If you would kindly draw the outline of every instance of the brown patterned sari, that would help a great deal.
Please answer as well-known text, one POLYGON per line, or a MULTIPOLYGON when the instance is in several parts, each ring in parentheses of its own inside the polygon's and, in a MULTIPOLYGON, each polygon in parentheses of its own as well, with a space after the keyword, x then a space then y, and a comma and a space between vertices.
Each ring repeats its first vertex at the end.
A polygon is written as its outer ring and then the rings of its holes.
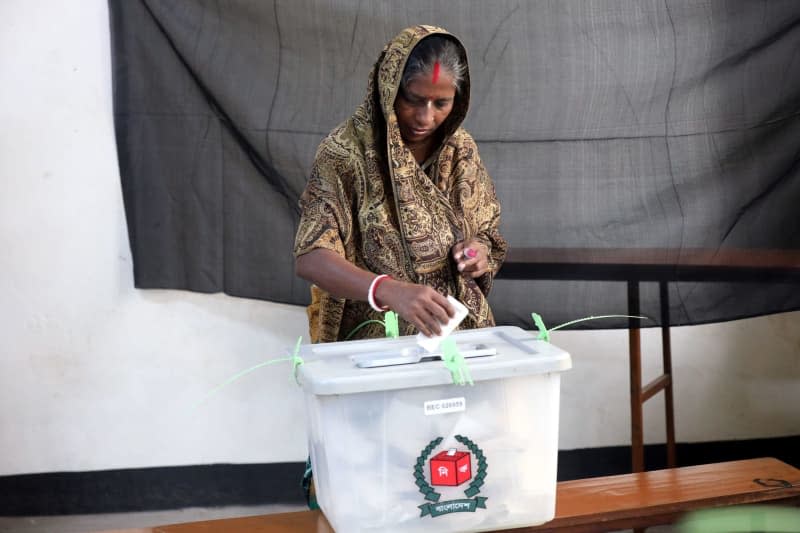
MULTIPOLYGON (((463 302, 471 312, 460 328, 475 328, 495 325, 487 300, 493 277, 504 260, 507 244, 498 231, 500 211, 493 184, 480 159, 475 141, 461 126, 469 104, 469 76, 467 72, 449 117, 441 127, 442 144, 424 166, 419 165, 402 139, 393 107, 407 58, 416 44, 430 34, 449 34, 441 28, 417 26, 403 31, 385 47, 370 75, 366 99, 351 117, 332 131, 320 144, 309 181, 300 201, 302 214, 295 242, 295 255, 299 256, 317 248, 331 249, 360 268, 379 274, 389 274, 395 279, 428 285, 463 302), (474 280, 460 275, 449 252, 455 243, 469 238, 477 238, 489 248, 490 272, 474 280)), ((311 342, 341 341, 357 326, 366 320, 383 318, 365 302, 336 298, 312 285, 312 301, 308 309, 311 342)), ((355 338, 383 337, 384 333, 379 323, 360 328, 355 338)), ((413 325, 400 320, 400 334, 416 333, 413 325)), ((466 65, 466 54, 460 42, 450 36, 459 46, 466 65)))

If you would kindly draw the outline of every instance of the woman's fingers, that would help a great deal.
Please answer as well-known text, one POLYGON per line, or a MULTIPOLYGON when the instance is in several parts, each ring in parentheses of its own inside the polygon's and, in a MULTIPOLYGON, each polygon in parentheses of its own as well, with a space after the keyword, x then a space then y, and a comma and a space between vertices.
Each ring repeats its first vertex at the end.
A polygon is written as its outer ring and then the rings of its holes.
POLYGON ((441 324, 435 316, 425 310, 422 310, 417 313, 411 315, 405 318, 410 322, 415 325, 420 332, 427 336, 437 335, 441 333, 441 324))
POLYGON ((484 258, 475 257, 475 258, 463 261, 458 264, 458 270, 464 274, 472 275, 476 273, 482 274, 486 272, 488 268, 488 261, 484 258))
POLYGON ((464 244, 463 240, 453 245, 451 249, 451 254, 454 260, 458 262, 463 259, 464 244))
POLYGON ((417 315, 419 319, 420 331, 429 336, 434 335, 440 335, 442 326, 448 322, 450 317, 455 312, 445 298, 436 291, 427 287, 421 287, 423 290, 417 295, 419 299, 417 301, 418 308, 417 315))
POLYGON ((488 250, 484 244, 474 239, 468 241, 454 245, 453 250, 453 256, 457 264, 457 268, 463 275, 475 278, 479 277, 489 271, 488 256, 488 250))
POLYGON ((474 278, 480 277, 489 271, 488 265, 488 261, 484 259, 477 262, 470 266, 464 268, 464 272, 474 278))
POLYGON ((428 336, 440 334, 442 326, 447 323, 455 311, 444 296, 430 287, 409 283, 398 283, 393 281, 382 284, 379 288, 382 288, 380 301, 386 303, 404 319, 415 326, 419 331, 428 336))
POLYGON ((428 315, 426 318, 423 331, 425 335, 430 336, 439 335, 441 332, 441 326, 437 319, 432 315, 428 315))

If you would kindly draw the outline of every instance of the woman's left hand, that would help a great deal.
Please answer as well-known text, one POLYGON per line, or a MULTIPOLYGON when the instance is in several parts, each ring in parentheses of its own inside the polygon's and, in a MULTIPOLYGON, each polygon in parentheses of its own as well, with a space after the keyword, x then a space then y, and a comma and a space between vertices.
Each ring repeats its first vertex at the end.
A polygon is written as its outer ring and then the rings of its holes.
POLYGON ((477 278, 489 272, 488 250, 485 244, 476 239, 472 238, 467 240, 456 243, 451 250, 452 256, 456 263, 458 270, 465 276, 473 278, 477 278))

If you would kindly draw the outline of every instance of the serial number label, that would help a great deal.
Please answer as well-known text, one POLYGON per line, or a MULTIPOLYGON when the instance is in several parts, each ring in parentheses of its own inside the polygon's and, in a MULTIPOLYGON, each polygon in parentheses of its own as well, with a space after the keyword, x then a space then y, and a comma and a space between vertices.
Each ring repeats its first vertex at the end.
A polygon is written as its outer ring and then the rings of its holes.
POLYGON ((466 407, 466 401, 464 397, 457 397, 455 398, 451 398, 432 401, 428 401, 424 403, 424 413, 426 416, 465 411, 466 407))

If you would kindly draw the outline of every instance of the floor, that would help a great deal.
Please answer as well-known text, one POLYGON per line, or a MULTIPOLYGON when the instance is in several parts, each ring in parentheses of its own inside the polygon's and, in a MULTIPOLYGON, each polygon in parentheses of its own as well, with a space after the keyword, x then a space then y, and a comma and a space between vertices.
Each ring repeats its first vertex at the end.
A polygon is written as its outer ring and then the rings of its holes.
MULTIPOLYGON (((300 511, 305 509, 305 505, 272 505, 245 507, 195 508, 167 511, 90 515, 38 517, 0 517, 0 533, 86 533, 117 529, 142 527, 244 516, 258 515, 271 513, 300 511)), ((667 526, 648 528, 647 533, 671 533, 675 530, 667 526)))

